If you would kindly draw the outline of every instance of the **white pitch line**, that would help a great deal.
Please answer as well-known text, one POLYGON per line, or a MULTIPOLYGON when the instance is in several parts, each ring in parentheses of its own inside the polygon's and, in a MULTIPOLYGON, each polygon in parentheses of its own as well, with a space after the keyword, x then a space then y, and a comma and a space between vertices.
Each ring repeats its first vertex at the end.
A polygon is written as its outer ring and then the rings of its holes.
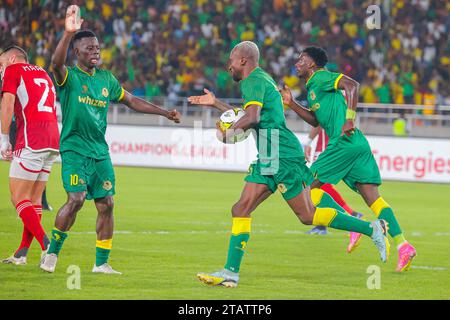
POLYGON ((444 271, 448 269, 444 267, 440 267, 424 266, 411 266, 412 269, 421 269, 425 270, 440 271, 444 271))

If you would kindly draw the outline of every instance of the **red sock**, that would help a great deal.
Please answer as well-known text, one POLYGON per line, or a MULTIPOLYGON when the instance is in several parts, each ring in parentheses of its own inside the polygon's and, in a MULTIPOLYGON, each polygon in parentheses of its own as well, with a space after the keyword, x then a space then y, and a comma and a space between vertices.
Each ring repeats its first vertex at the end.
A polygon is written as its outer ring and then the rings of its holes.
MULTIPOLYGON (((15 254, 16 254, 21 250, 24 248, 29 248, 31 244, 34 237, 32 233, 24 226, 22 235, 22 239, 18 249, 16 250, 15 254)), ((42 218, 42 206, 40 205, 34 205, 34 208, 38 216, 40 222, 42 218)))
POLYGON ((329 194, 333 199, 337 203, 342 207, 343 207, 345 211, 351 215, 353 214, 354 210, 350 207, 348 205, 339 193, 333 186, 332 184, 326 183, 328 184, 323 184, 321 187, 321 189, 329 194))
POLYGON ((44 242, 45 232, 40 222, 40 219, 37 212, 29 200, 24 200, 17 204, 16 209, 20 218, 21 218, 24 224, 25 229, 29 232, 36 238, 40 245, 42 250, 46 249, 44 242))

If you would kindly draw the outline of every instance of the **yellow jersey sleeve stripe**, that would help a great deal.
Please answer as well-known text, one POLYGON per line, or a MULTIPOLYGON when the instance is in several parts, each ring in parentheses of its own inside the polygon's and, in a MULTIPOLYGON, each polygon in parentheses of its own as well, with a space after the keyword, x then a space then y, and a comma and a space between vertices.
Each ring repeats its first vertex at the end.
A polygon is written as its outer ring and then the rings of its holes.
POLYGON ((57 81, 55 76, 55 81, 56 85, 60 87, 64 85, 66 83, 68 76, 69 72, 67 68, 66 66, 66 73, 64 79, 60 85, 57 81))
POLYGON ((342 72, 336 79, 334 83, 334 89, 336 90, 338 89, 338 85, 339 81, 343 76, 342 72))
POLYGON ((121 91, 121 93, 118 99, 118 101, 120 101, 124 98, 125 92, 124 88, 122 86, 121 91))
POLYGON ((243 107, 244 111, 249 105, 254 105, 252 104, 262 107, 263 105, 263 103, 256 101, 250 101, 246 103, 243 107))

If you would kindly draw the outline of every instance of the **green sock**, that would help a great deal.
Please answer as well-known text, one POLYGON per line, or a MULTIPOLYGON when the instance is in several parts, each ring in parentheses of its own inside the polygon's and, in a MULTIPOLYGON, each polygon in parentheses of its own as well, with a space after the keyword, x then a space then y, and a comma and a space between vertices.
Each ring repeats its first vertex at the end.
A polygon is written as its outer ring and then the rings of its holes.
POLYGON ((230 271, 237 273, 239 272, 244 252, 245 247, 249 239, 250 235, 251 218, 233 218, 232 234, 230 240, 229 247, 226 264, 224 268, 230 271))
POLYGON ((392 209, 388 203, 380 196, 370 207, 377 217, 378 219, 382 219, 388 222, 388 226, 389 228, 388 233, 394 240, 397 246, 407 241, 404 236, 397 220, 392 209))
POLYGON ((50 254, 52 253, 57 255, 58 256, 64 242, 68 235, 67 232, 65 232, 61 231, 56 228, 54 228, 51 233, 52 235, 49 249, 47 253, 50 254))
POLYGON ((318 188, 311 189, 311 199, 316 209, 316 213, 314 217, 313 225, 328 226, 335 229, 361 233, 371 237, 373 231, 371 223, 352 216, 346 213, 345 209, 340 206, 329 194, 318 188), (319 208, 325 210, 318 210, 319 208), (321 224, 314 224, 319 223, 321 224))
POLYGON ((105 240, 97 240, 96 243, 96 260, 95 264, 96 266, 100 266, 108 262, 110 252, 112 248, 112 239, 107 239, 105 240))
POLYGON ((373 229, 370 222, 364 221, 342 212, 336 210, 331 208, 316 208, 315 214, 313 220, 313 225, 318 226, 327 226, 335 229, 344 230, 348 231, 361 233, 366 235, 370 237, 373 233, 373 229))
POLYGON ((108 262, 110 251, 112 250, 96 247, 96 263, 95 261, 96 266, 100 266, 108 262))

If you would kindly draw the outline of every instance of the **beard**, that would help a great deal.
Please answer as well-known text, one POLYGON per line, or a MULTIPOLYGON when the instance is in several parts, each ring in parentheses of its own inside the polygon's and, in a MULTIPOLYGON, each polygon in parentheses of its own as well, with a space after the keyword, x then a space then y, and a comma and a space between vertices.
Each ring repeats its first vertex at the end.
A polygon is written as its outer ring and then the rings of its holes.
POLYGON ((233 81, 238 82, 240 82, 242 80, 241 76, 235 73, 235 74, 232 75, 232 77, 233 81))

